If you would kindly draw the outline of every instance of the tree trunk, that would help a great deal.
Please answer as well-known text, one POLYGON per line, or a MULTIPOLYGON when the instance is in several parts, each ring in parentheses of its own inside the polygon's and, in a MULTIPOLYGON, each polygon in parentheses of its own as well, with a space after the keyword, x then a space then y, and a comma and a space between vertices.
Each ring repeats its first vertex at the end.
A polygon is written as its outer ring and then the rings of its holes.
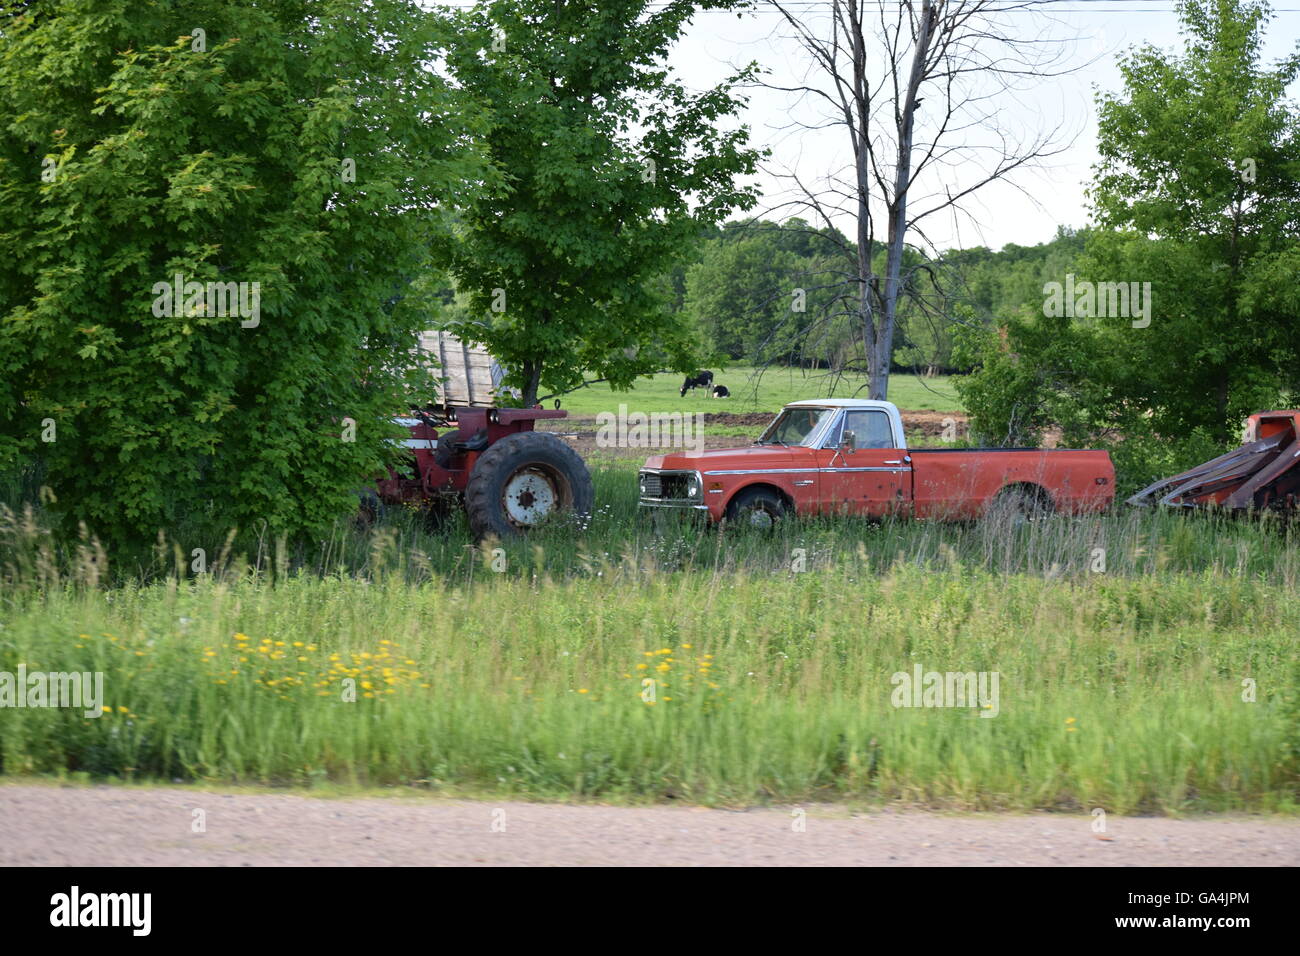
POLYGON ((1233 431, 1228 422, 1228 413, 1230 394, 1230 371, 1226 367, 1221 370, 1215 390, 1215 408, 1216 412, 1214 430, 1216 436, 1221 443, 1230 444, 1233 439, 1233 431))
POLYGON ((857 192, 856 226, 857 264, 859 295, 859 311, 868 376, 869 398, 877 398, 876 391, 879 344, 874 297, 876 293, 873 270, 873 247, 869 197, 871 187, 869 161, 869 117, 865 43, 855 10, 851 15, 853 19, 853 85, 857 115, 855 150, 855 168, 857 192))
MULTIPOLYGON (((767 0, 778 12, 827 82, 819 88, 805 81, 771 84, 769 88, 820 99, 823 109, 815 121, 792 123, 812 131, 843 125, 853 146, 853 169, 837 167, 824 188, 811 190, 795 172, 787 175, 803 198, 797 201, 829 225, 838 216, 855 217, 857 250, 845 249, 844 310, 856 319, 872 399, 887 399, 900 297, 910 294, 903 271, 908 232, 924 217, 952 208, 986 185, 1007 178, 1037 156, 1050 154, 1054 145, 1051 136, 1031 140, 1023 151, 1010 147, 1008 137, 992 166, 940 189, 911 191, 914 179, 925 179, 929 168, 956 170, 966 162, 956 155, 979 147, 960 143, 969 128, 997 122, 982 106, 993 94, 983 86, 986 79, 1005 90, 1017 87, 1024 77, 1058 65, 1057 57, 1066 52, 1061 42, 1041 35, 1019 40, 1001 15, 1012 10, 984 0, 915 0, 878 6, 851 0, 831 0, 829 21, 810 20, 802 14, 809 4, 792 0, 767 0), (874 273, 874 197, 889 225, 881 231, 885 254, 880 276, 874 273), (932 120, 915 133, 915 118, 927 89, 932 120)), ((924 234, 919 245, 930 245, 924 234)))
POLYGON ((531 408, 537 404, 542 364, 541 360, 534 360, 523 363, 523 371, 525 382, 522 390, 522 405, 526 408, 531 408))
POLYGON ((911 177, 913 130, 919 88, 924 75, 925 65, 930 49, 934 13, 930 0, 924 0, 921 10, 920 24, 906 90, 898 117, 899 131, 895 172, 893 201, 888 208, 888 238, 883 305, 878 342, 878 365, 871 382, 871 398, 887 399, 898 300, 901 292, 901 271, 907 222, 907 200, 911 177))

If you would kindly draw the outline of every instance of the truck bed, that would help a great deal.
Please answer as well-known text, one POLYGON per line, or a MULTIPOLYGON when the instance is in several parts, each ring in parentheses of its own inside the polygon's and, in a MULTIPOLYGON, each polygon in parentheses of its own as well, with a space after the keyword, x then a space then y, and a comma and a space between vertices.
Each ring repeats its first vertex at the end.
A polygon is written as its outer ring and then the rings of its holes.
POLYGON ((1079 449, 1018 449, 1014 448, 932 449, 910 450, 913 487, 913 512, 916 517, 946 519, 974 518, 984 513, 994 496, 1007 486, 1032 486, 1045 492, 1056 512, 1075 514, 1104 511, 1114 496, 1114 470, 1107 451, 1079 449))

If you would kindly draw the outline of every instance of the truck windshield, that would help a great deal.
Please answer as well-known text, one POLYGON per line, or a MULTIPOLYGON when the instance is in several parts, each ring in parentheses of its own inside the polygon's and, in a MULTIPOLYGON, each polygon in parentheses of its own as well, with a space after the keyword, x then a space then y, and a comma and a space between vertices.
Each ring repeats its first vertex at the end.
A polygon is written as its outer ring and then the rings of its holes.
POLYGON ((783 410, 757 441, 756 444, 804 445, 827 415, 831 414, 832 409, 813 407, 789 407, 783 410))

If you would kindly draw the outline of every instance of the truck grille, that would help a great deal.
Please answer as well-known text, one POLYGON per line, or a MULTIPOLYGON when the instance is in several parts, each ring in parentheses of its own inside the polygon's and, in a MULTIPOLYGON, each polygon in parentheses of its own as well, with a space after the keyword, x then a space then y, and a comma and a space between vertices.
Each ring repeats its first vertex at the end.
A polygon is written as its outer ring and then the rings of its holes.
POLYGON ((657 473, 648 471, 641 473, 641 497, 645 499, 666 500, 698 500, 699 496, 692 496, 687 485, 696 480, 694 473, 657 473))

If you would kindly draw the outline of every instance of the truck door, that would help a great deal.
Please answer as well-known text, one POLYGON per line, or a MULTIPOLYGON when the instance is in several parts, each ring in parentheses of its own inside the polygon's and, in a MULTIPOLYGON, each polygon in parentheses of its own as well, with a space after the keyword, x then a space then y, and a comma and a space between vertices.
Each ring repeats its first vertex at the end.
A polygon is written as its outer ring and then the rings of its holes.
POLYGON ((840 426, 832 430, 822 447, 815 451, 818 463, 821 510, 826 513, 843 513, 883 516, 909 511, 911 498, 911 466, 906 450, 893 447, 896 443, 888 414, 878 409, 845 409, 840 426), (856 451, 841 450, 840 446, 846 432, 853 432, 856 451))

